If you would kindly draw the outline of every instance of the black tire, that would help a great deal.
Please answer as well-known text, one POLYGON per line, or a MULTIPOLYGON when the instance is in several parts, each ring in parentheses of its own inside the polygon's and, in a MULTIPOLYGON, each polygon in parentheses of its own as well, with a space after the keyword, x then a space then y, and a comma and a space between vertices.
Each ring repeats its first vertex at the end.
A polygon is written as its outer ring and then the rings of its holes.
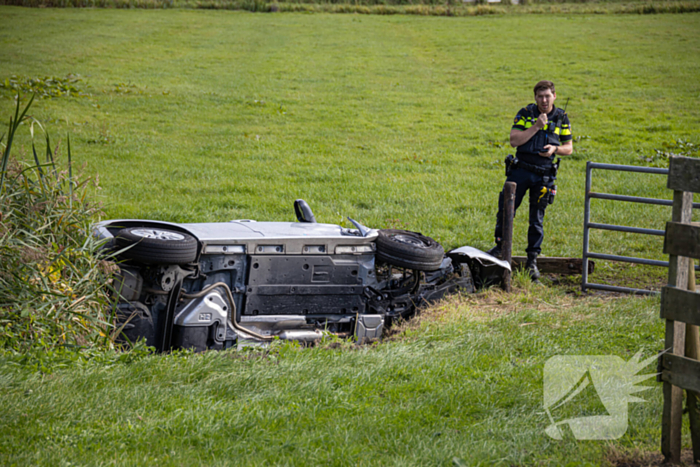
POLYGON ((116 245, 118 250, 129 247, 118 256, 122 258, 145 264, 183 264, 192 262, 196 259, 197 249, 197 240, 189 234, 159 228, 145 227, 133 227, 120 230, 116 236, 116 245))
POLYGON ((423 271, 431 271, 439 269, 444 257, 444 248, 434 240, 419 233, 402 230, 390 229, 379 230, 376 242, 377 246, 377 258, 393 266, 423 271))

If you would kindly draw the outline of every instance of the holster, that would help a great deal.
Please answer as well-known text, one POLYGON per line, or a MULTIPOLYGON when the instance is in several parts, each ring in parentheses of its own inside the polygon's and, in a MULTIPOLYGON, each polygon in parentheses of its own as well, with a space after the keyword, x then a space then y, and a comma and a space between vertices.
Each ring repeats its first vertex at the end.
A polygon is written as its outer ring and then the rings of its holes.
POLYGON ((561 160, 562 159, 558 157, 556 161, 556 162, 553 163, 552 166, 551 172, 553 180, 556 180, 557 175, 561 160))
POLYGON ((506 157, 505 162, 505 173, 506 177, 510 176, 511 173, 513 169, 517 166, 518 160, 511 154, 510 154, 506 157))
POLYGON ((538 203, 542 208, 546 208, 548 205, 553 204, 556 193, 556 185, 553 180, 549 177, 544 177, 540 196, 538 199, 538 203))
POLYGON ((553 163, 550 170, 550 175, 543 177, 544 184, 547 189, 547 204, 553 204, 556 193, 557 188, 555 182, 557 176, 558 170, 561 160, 560 158, 557 158, 556 162, 553 163))
POLYGON ((556 162, 552 164, 551 174, 552 180, 551 187, 552 188, 548 187, 550 194, 549 200, 549 204, 553 204, 556 193, 557 186, 553 183, 556 179, 561 159, 562 158, 557 158, 556 162))

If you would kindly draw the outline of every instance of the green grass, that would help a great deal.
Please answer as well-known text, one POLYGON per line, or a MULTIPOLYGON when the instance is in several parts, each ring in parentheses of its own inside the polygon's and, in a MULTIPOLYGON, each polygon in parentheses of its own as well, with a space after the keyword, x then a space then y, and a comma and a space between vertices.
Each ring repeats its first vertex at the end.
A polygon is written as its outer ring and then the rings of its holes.
MULTIPOLYGON (((304 15, 265 16, 242 13, 192 11, 30 10, 2 8, 0 68, 21 77, 80 75, 79 88, 90 97, 42 99, 34 107, 35 116, 63 133, 69 130, 74 137, 74 153, 88 164, 87 172, 99 175, 103 189, 99 194, 108 217, 147 217, 178 221, 208 221, 248 218, 263 220, 291 220, 293 199, 305 197, 321 221, 340 222, 348 215, 374 227, 403 226, 431 235, 449 247, 465 244, 486 248, 491 242, 496 196, 502 182, 502 160, 510 150, 506 143, 511 119, 521 106, 531 101, 531 85, 544 76, 557 82, 560 102, 567 98, 575 136, 586 137, 575 143, 575 155, 563 161, 556 204, 547 212, 545 254, 574 256, 580 252, 585 160, 644 165, 643 158, 679 138, 698 144, 699 57, 691 52, 700 46, 700 15, 622 16, 534 16, 461 19, 304 15), (551 47, 550 39, 524 39, 519 31, 532 31, 544 19, 557 30, 560 58, 544 58, 537 52, 551 47)), ((595 180, 596 189, 668 197, 661 177, 638 178, 604 173, 595 180)), ((608 202, 603 216, 662 226, 669 210, 637 209, 608 202)), ((521 220, 516 227, 516 251, 524 250, 525 226, 521 220)), ((607 232, 603 250, 626 249, 607 232)), ((0 108, 5 115, 12 104, 7 90, 0 108)))
MULTIPOLYGON (((348 215, 370 226, 407 228, 431 235, 446 246, 490 247, 510 123, 519 108, 531 101, 532 87, 541 77, 555 80, 561 104, 568 96, 576 153, 562 163, 557 199, 546 215, 545 255, 581 255, 585 160, 626 164, 664 164, 655 151, 674 151, 679 139, 699 146, 700 15, 520 15, 466 18, 301 14, 267 15, 220 11, 61 10, 0 7, 0 83, 0 115, 10 115, 15 86, 29 86, 29 79, 50 87, 49 76, 60 78, 88 96, 37 99, 31 112, 57 135, 71 134, 72 161, 87 175, 99 175, 105 217, 142 217, 176 221, 293 220, 292 200, 305 197, 321 222, 345 223, 348 215)), ((456 457, 468 465, 558 465, 582 460, 599 466, 609 451, 656 450, 660 439, 660 387, 648 392, 649 404, 631 404, 630 431, 618 442, 553 442, 542 433, 547 421, 541 413, 541 377, 545 359, 557 354, 612 354, 627 358, 642 348, 648 356, 662 347, 663 330, 656 299, 577 298, 575 282, 560 287, 450 301, 399 340, 361 349, 278 349, 268 356, 214 355, 145 358, 131 363, 73 362, 44 375, 8 359, 1 366, 0 464, 226 465, 231 464, 451 464, 456 457)), ((661 228, 670 217, 670 209, 595 202, 592 221, 661 228)), ((663 177, 600 172, 593 178, 595 191, 669 198, 663 177)), ((662 258, 660 240, 595 231, 591 244, 594 251, 662 258)), ((638 278, 635 268, 620 270, 601 264, 598 269, 611 279, 638 278)), ((515 251, 523 254, 526 228, 522 212, 516 220, 515 251)), ((31 142, 19 138, 14 148, 31 159, 31 142)), ((656 270, 647 281, 658 284, 665 272, 656 270)))
MULTIPOLYGON (((90 363, 55 370, 50 374, 31 373, 2 364, 0 375, 3 435, 0 441, 0 458, 4 465, 353 465, 453 465, 454 457, 463 462, 454 465, 565 465, 603 465, 609 453, 658 450, 662 390, 658 384, 641 394, 649 402, 630 404, 629 431, 618 441, 554 441, 543 434, 548 422, 542 410, 542 370, 546 359, 559 354, 614 354, 627 360, 639 349, 648 357, 662 346, 663 325, 658 318, 658 300, 629 298, 611 302, 598 298, 579 300, 558 292, 523 291, 517 296, 490 292, 485 299, 463 298, 437 308, 421 322, 393 340, 376 346, 302 349, 284 345, 265 353, 259 352, 150 357, 127 364, 90 363), (600 328, 614 329, 607 339, 600 339, 600 328)), ((578 410, 595 410, 594 400, 585 400, 578 410)), ((641 373, 654 372, 653 364, 641 373)))

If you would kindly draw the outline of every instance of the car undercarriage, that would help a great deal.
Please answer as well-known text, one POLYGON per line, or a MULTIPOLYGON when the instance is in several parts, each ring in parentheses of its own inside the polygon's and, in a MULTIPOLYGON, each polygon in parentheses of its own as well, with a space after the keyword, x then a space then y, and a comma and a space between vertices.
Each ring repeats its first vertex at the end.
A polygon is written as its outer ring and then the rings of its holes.
POLYGON ((123 341, 132 342, 141 339, 161 352, 173 349, 218 350, 279 339, 313 343, 330 334, 354 339, 360 343, 381 338, 383 331, 397 321, 410 318, 422 306, 459 291, 471 293, 490 276, 498 277, 498 270, 510 266, 469 246, 447 252, 432 239, 415 232, 389 229, 381 230, 369 229, 350 219, 355 228, 349 229, 338 225, 317 223, 307 203, 297 199, 295 206, 298 222, 261 222, 239 220, 222 223, 182 224, 145 220, 116 220, 100 222, 95 228, 96 235, 106 240, 106 248, 118 260, 119 271, 114 284, 118 326, 123 341))

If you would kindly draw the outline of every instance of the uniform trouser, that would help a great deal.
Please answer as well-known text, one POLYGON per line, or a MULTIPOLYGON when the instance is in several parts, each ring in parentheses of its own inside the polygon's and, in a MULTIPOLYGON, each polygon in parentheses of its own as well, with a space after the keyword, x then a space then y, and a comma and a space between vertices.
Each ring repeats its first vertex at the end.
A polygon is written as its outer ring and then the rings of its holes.
MULTIPOLYGON (((541 189, 546 188, 553 182, 549 182, 550 178, 539 175, 521 168, 514 168, 509 176, 507 177, 506 182, 515 182, 517 186, 515 196, 515 210, 517 211, 527 191, 529 190, 529 213, 528 246, 525 252, 537 255, 541 254, 541 247, 544 237, 543 223, 545 210, 549 202, 549 193, 541 189)), ((504 195, 503 190, 499 193, 498 210, 495 232, 496 243, 500 244, 502 237, 503 226, 504 195)))

